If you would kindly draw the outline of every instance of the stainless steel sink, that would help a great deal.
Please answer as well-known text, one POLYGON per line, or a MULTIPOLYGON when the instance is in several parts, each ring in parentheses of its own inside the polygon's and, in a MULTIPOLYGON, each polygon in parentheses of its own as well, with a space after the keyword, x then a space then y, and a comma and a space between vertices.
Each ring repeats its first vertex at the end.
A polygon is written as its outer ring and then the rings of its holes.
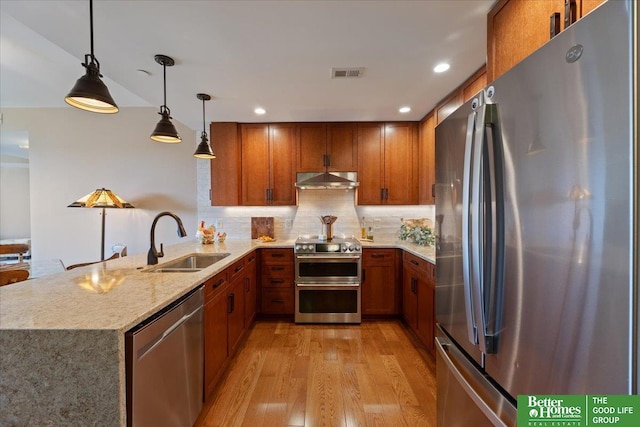
POLYGON ((150 269, 144 270, 144 272, 155 273, 160 273, 173 272, 177 273, 182 272, 195 272, 200 271, 216 263, 230 255, 229 253, 203 254, 196 253, 185 256, 166 263, 160 264, 150 269))

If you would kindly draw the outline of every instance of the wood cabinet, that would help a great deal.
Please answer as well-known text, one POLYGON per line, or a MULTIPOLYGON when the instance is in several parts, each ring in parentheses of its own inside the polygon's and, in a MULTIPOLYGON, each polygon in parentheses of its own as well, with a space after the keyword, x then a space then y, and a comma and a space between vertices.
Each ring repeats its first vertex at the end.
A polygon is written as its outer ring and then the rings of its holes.
POLYGON ((257 252, 253 252, 246 256, 246 274, 244 279, 245 285, 244 304, 245 324, 245 328, 248 329, 255 319, 257 311, 257 252))
POLYGON ((419 192, 418 203, 430 205, 435 204, 435 196, 433 190, 433 186, 435 183, 435 113, 431 111, 419 124, 419 136, 418 157, 419 161, 418 168, 418 190, 419 192))
POLYGON ((395 315, 400 314, 401 300, 401 285, 400 281, 401 275, 401 258, 400 251, 396 249, 382 249, 364 248, 362 256, 362 271, 361 300, 362 315, 395 315))
MULTIPOLYGON (((488 13, 487 20, 487 64, 488 80, 493 81, 544 44, 550 39, 550 18, 552 13, 557 12, 561 14, 561 27, 565 29, 565 0, 499 0, 488 13)), ((575 6, 576 18, 579 19, 603 2, 605 0, 575 0, 575 6)))
POLYGON ((347 171, 357 171, 357 150, 356 123, 299 123, 298 128, 298 163, 297 172, 304 172, 347 171))
POLYGON ((435 266, 423 259, 409 253, 405 252, 403 256, 403 316, 407 324, 415 333, 429 351, 433 353, 434 349, 435 325, 435 266))
POLYGON ((216 155, 216 158, 210 160, 210 175, 211 189, 210 198, 212 206, 235 206, 240 204, 241 180, 241 168, 240 145, 238 128, 238 124, 234 122, 215 122, 210 124, 210 141, 212 149, 216 155))
POLYGON ((261 313, 273 315, 294 315, 294 271, 293 250, 288 248, 263 248, 260 253, 261 281, 261 313))
POLYGON ((241 124, 242 194, 242 204, 246 206, 283 205, 296 205, 295 179, 296 156, 297 150, 296 124, 241 124))
POLYGON ((418 135, 416 122, 400 122, 396 123, 358 123, 358 178, 360 182, 357 199, 359 205, 406 205, 417 204, 418 199, 417 182, 418 169, 417 164, 418 145, 417 140, 418 135))
POLYGON ((204 385, 205 399, 209 397, 221 375, 228 356, 227 342, 228 340, 227 317, 227 296, 225 291, 228 286, 226 269, 225 271, 206 281, 204 285, 205 289, 204 320, 204 385))

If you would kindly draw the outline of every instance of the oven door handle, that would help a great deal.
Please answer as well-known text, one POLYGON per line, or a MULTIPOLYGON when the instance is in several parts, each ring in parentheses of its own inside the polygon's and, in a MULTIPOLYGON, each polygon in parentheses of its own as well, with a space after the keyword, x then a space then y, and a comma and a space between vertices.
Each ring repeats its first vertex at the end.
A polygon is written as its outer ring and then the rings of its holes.
POLYGON ((361 286, 357 283, 320 283, 316 282, 312 283, 301 283, 297 282, 296 286, 301 288, 306 287, 322 287, 324 288, 329 287, 341 289, 354 288, 358 288, 361 286))
POLYGON ((338 255, 332 255, 328 254, 326 255, 296 255, 296 260, 320 260, 318 259, 327 260, 337 261, 344 260, 357 260, 361 259, 361 255, 346 255, 342 254, 338 255))

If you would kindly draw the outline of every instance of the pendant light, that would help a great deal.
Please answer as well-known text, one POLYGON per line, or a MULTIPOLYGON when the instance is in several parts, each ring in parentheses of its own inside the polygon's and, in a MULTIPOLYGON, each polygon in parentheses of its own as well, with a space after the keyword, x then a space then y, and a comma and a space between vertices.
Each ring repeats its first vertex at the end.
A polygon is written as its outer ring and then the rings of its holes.
POLYGON ((198 146, 194 154, 194 157, 204 159, 215 159, 216 157, 209 144, 206 131, 205 114, 205 101, 208 101, 212 98, 209 94, 200 93, 196 95, 198 99, 202 100, 203 122, 203 130, 201 136, 201 141, 198 146))
POLYGON ((173 59, 165 55, 158 54, 154 57, 156 62, 163 66, 164 80, 164 102, 160 109, 161 118, 150 137, 153 140, 157 142, 168 143, 180 143, 181 139, 175 127, 171 121, 170 110, 166 105, 166 66, 173 66, 175 63, 173 59))
POLYGON ((91 53, 85 55, 85 62, 81 65, 86 68, 86 74, 76 81, 74 86, 65 98, 65 102, 74 107, 87 111, 106 114, 118 113, 119 109, 101 78, 99 62, 94 54, 93 27, 93 0, 90 0, 90 39, 91 53))

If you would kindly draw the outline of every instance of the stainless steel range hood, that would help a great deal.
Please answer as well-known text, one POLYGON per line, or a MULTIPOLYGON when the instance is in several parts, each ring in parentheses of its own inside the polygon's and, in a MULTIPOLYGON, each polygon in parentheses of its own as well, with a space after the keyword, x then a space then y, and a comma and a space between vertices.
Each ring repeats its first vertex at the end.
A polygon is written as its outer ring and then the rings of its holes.
POLYGON ((296 187, 302 189, 353 189, 359 186, 359 182, 357 180, 357 172, 326 172, 324 173, 297 173, 297 180, 295 184, 296 187))

